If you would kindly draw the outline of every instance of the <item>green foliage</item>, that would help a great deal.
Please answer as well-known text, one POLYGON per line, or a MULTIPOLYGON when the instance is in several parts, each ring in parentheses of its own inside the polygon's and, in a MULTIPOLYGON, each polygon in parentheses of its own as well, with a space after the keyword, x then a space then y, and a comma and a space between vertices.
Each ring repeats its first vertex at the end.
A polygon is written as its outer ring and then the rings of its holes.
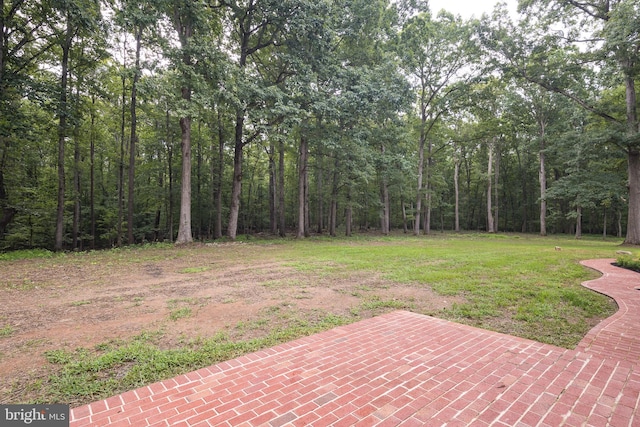
POLYGON ((41 249, 27 249, 25 250, 21 250, 6 252, 0 252, 0 261, 13 261, 22 259, 45 258, 50 258, 55 256, 53 252, 47 250, 41 249))
POLYGON ((1 12, 6 33, 0 81, 0 251, 55 247, 57 184, 65 184, 63 248, 81 250, 121 246, 127 225, 127 190, 134 188, 133 234, 135 242, 174 241, 180 223, 181 117, 191 117, 192 196, 191 211, 194 236, 201 241, 216 237, 217 215, 224 233, 237 206, 239 234, 272 233, 279 211, 285 219, 275 227, 282 236, 297 226, 299 151, 302 136, 308 141, 308 229, 323 233, 356 229, 379 229, 386 202, 392 229, 409 228, 426 210, 417 211, 416 198, 428 199, 433 229, 454 229, 454 167, 459 166, 459 220, 463 230, 482 230, 486 228, 487 144, 495 143, 495 211, 500 231, 538 231, 540 199, 536 166, 540 134, 538 111, 546 115, 550 231, 571 234, 580 205, 586 232, 623 231, 628 220, 623 213, 628 204, 624 159, 615 148, 629 149, 638 139, 626 133, 623 76, 637 78, 637 4, 631 0, 618 1, 605 16, 596 4, 593 16, 577 16, 571 3, 546 0, 520 2, 539 17, 514 24, 502 7, 480 21, 465 21, 448 13, 432 15, 426 1, 350 0, 332 1, 288 0, 224 1, 216 8, 201 2, 138 1, 106 2, 75 0, 63 2, 17 2, 1 12), (66 105, 60 105, 61 45, 68 21, 72 29, 70 81, 66 105), (137 76, 136 158, 128 159, 132 126, 131 92, 137 76), (419 142, 426 144, 424 187, 416 191, 419 142), (589 31, 605 42, 577 50, 571 40, 589 31), (58 183, 58 131, 65 135, 64 181, 58 183), (559 95, 580 99, 592 114, 577 114, 559 95), (146 51, 138 68, 134 63, 137 37, 146 51), (241 178, 240 200, 231 200, 232 185, 241 178), (126 174, 131 159, 135 167, 134 183, 129 183, 126 174), (57 128, 62 110, 68 120, 66 129, 57 128), (568 34, 551 31, 562 20, 568 34), (531 84, 545 89, 534 95, 531 84), (233 166, 243 169, 234 179, 233 166), (283 169, 276 160, 283 151, 283 169))
POLYGON ((629 255, 618 256, 616 262, 618 266, 635 271, 640 272, 640 259, 629 255))

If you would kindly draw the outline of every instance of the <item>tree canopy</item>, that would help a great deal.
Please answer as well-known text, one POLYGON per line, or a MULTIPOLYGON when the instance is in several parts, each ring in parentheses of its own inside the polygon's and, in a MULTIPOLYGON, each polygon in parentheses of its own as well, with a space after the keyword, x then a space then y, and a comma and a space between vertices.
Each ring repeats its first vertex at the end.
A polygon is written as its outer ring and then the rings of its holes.
POLYGON ((356 0, 258 0, 170 1, 16 0, 0 5, 0 250, 40 247, 62 250, 79 250, 150 241, 187 242, 262 233, 303 238, 313 233, 350 235, 357 230, 402 231, 416 235, 437 230, 466 230, 625 235, 627 244, 640 245, 640 125, 636 92, 640 65, 640 7, 636 1, 521 0, 517 19, 498 4, 492 14, 469 20, 444 12, 431 11, 426 1, 356 0))

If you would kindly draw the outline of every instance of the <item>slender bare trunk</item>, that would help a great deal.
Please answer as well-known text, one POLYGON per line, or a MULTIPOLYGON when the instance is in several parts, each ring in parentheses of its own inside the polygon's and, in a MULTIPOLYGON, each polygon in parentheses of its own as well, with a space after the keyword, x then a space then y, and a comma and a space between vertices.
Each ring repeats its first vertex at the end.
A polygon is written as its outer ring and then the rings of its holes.
MULTIPOLYGON (((72 239, 72 246, 74 250, 81 250, 82 245, 81 232, 81 158, 79 136, 79 123, 74 126, 73 138, 74 142, 74 157, 73 180, 73 191, 74 209, 73 216, 72 239)), ((76 89, 76 100, 75 111, 79 111, 80 87, 81 81, 77 78, 76 89)))
POLYGON ((433 188, 433 183, 431 178, 433 165, 433 144, 430 139, 428 146, 427 166, 426 179, 426 193, 425 198, 426 206, 424 231, 426 235, 430 234, 431 228, 432 202, 433 198, 432 190, 433 188))
POLYGON ((546 135, 544 122, 540 120, 540 133, 539 172, 540 194, 540 236, 547 236, 546 223, 546 213, 547 209, 546 192, 546 176, 545 153, 545 141, 546 135))
POLYGON ((96 227, 95 204, 95 96, 92 96, 92 107, 90 111, 90 121, 91 125, 90 136, 90 218, 91 240, 91 250, 95 249, 96 245, 96 227))
POLYGON ((217 117, 218 125, 217 123, 218 131, 218 155, 217 174, 215 182, 215 203, 216 209, 214 229, 214 238, 219 240, 222 236, 222 186, 224 171, 224 147, 225 143, 224 138, 224 126, 220 109, 218 107, 217 117))
POLYGON ((317 157, 317 170, 316 189, 318 202, 317 211, 318 218, 317 219, 317 233, 322 234, 324 230, 324 199, 323 195, 324 177, 324 157, 321 151, 319 151, 317 157))
MULTIPOLYGON (((181 187, 181 194, 180 213, 178 234, 176 240, 176 244, 184 244, 193 242, 191 226, 191 117, 184 117, 180 119, 180 124, 182 136, 181 140, 182 160, 181 187)), ((190 96, 190 89, 186 88, 183 91, 183 97, 190 96), (187 96, 185 91, 189 92, 187 96)))
POLYGON ((457 156, 454 161, 454 180, 455 202, 455 232, 460 232, 459 204, 459 176, 460 162, 457 156))
POLYGON ((284 142, 280 140, 279 147, 279 159, 278 182, 278 198, 279 202, 278 205, 279 227, 279 234, 282 238, 286 236, 286 228, 285 205, 285 194, 284 190, 285 186, 285 175, 284 171, 285 167, 285 149, 284 142))
POLYGON ((297 238, 301 238, 305 237, 306 219, 306 208, 307 180, 308 152, 308 142, 306 136, 302 135, 300 142, 300 147, 298 167, 298 223, 297 238))
POLYGON ((276 236, 278 227, 277 220, 277 170, 275 158, 276 154, 275 142, 272 139, 270 142, 268 155, 269 157, 269 213, 270 233, 276 236))
POLYGON ((579 240, 582 236, 582 207, 578 204, 576 211, 576 227, 575 238, 579 240))
POLYGON ((237 120, 239 122, 236 127, 236 141, 234 145, 234 163, 231 198, 230 214, 227 232, 227 235, 231 240, 235 240, 237 236, 237 232, 240 203, 240 197, 242 189, 242 170, 243 156, 242 129, 244 120, 237 120))
POLYGON ((331 203, 330 209, 329 226, 329 232, 330 236, 334 237, 336 236, 337 220, 338 196, 338 191, 339 187, 338 180, 338 176, 339 158, 335 157, 334 168, 332 180, 331 203))
POLYGON ((389 188, 388 183, 386 177, 383 177, 380 185, 382 210, 381 215, 381 231, 383 235, 388 235, 390 232, 390 205, 389 188))
POLYGON ((403 227, 403 231, 406 235, 408 232, 408 220, 406 210, 406 204, 403 200, 402 202, 402 207, 403 227))
POLYGON ((68 84, 69 56, 73 38, 73 31, 69 16, 67 18, 67 24, 65 36, 62 47, 60 95, 58 135, 58 157, 57 161, 58 173, 58 191, 57 204, 56 223, 55 242, 54 247, 56 251, 62 251, 64 242, 64 215, 65 193, 65 146, 67 134, 67 117, 69 113, 68 108, 67 92, 68 84))
POLYGON ((495 164, 494 179, 494 205, 493 203, 494 211, 494 232, 498 233, 499 223, 499 186, 500 164, 500 150, 498 145, 496 145, 496 151, 494 160, 495 164))
POLYGON ((167 228, 170 240, 172 240, 174 235, 174 210, 173 187, 174 182, 173 177, 173 139, 170 127, 170 115, 168 110, 166 113, 166 124, 167 151, 168 175, 169 179, 168 188, 168 197, 167 228))
POLYGON ((417 187, 416 206, 414 218, 414 228, 413 233, 416 237, 420 234, 420 214, 422 206, 423 186, 424 155, 424 150, 425 142, 424 135, 421 135, 419 145, 418 160, 417 183, 417 187))
POLYGON ((122 246, 122 236, 123 232, 122 227, 124 215, 124 180, 125 144, 125 126, 126 104, 126 79, 124 75, 122 77, 121 111, 120 124, 120 152, 118 166, 119 166, 118 173, 118 209, 117 232, 117 245, 118 247, 122 246))
POLYGON ((493 175, 492 177, 493 154, 493 149, 492 144, 489 144, 488 149, 488 156, 487 179, 487 191, 486 195, 487 205, 487 230, 490 234, 494 232, 494 222, 492 206, 492 195, 493 197, 492 189, 493 175))
POLYGON ((131 103, 130 107, 131 121, 129 155, 128 186, 128 203, 127 216, 128 244, 135 244, 133 226, 134 228, 134 200, 135 178, 135 162, 138 137, 137 132, 137 86, 140 74, 140 61, 141 47, 142 29, 137 27, 135 36, 136 38, 136 47, 134 73, 131 91, 131 103))
POLYGON ((351 187, 349 186, 347 191, 347 195, 345 215, 345 236, 350 237, 352 236, 352 229, 353 211, 352 204, 351 187))

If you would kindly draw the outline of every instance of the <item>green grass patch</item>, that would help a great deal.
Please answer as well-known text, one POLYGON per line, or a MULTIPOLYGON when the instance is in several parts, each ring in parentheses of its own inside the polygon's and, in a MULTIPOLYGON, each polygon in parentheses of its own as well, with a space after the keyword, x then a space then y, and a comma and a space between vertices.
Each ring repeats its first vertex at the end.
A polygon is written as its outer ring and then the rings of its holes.
POLYGON ((181 270, 178 272, 185 274, 195 273, 199 273, 210 270, 210 267, 189 267, 181 270))
POLYGON ((0 329, 0 338, 8 337, 12 335, 15 331, 13 327, 11 325, 7 325, 1 328, 0 329))
MULTIPOLYGON (((541 237, 528 235, 438 234, 427 237, 391 237, 383 239, 354 241, 320 239, 293 242, 288 265, 308 273, 344 276, 355 273, 381 274, 388 281, 422 287, 428 287, 441 296, 456 298, 456 303, 448 309, 424 312, 430 315, 543 342, 573 348, 598 321, 613 314, 618 309, 611 299, 580 286, 581 282, 597 277, 597 273, 581 266, 578 261, 593 258, 612 258, 619 247, 620 239, 585 238, 579 241, 568 237, 541 237), (571 325, 563 329, 561 325, 571 325)), ((369 307, 413 309, 414 305, 400 301, 372 301, 365 299, 362 306, 351 310, 356 314, 369 307)), ((365 297, 361 289, 354 288, 351 292, 352 296, 365 297)))
POLYGON ((57 350, 46 353, 47 360, 55 366, 56 372, 39 385, 39 393, 42 397, 35 401, 60 401, 72 404, 101 399, 154 382, 192 371, 206 366, 288 341, 350 322, 352 319, 330 314, 324 314, 316 319, 297 319, 284 326, 273 329, 264 336, 247 340, 234 341, 225 334, 221 333, 209 338, 198 337, 184 344, 182 348, 164 349, 159 347, 157 341, 158 336, 153 334, 142 334, 129 341, 105 343, 92 349, 80 348, 73 351, 57 350))
POLYGON ((189 307, 182 307, 177 309, 170 312, 169 317, 172 321, 176 321, 183 318, 190 317, 192 314, 192 309, 189 307))
POLYGON ((21 250, 5 252, 0 252, 0 261, 13 261, 25 259, 48 258, 52 258, 56 255, 52 252, 44 249, 31 249, 27 250, 21 250))
POLYGON ((71 302, 71 306, 77 307, 80 306, 87 305, 91 304, 91 301, 85 300, 79 300, 81 301, 77 301, 71 302))

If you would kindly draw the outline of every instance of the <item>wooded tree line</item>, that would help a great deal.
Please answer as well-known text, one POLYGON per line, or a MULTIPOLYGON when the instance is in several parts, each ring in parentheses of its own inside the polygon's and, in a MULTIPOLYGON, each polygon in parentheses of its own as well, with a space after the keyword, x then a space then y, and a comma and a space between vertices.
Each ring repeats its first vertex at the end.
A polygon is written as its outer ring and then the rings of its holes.
POLYGON ((400 230, 417 235, 438 230, 522 231, 527 232, 625 234, 628 244, 640 244, 640 127, 637 114, 636 82, 640 67, 640 7, 636 0, 521 0, 518 20, 498 5, 491 16, 468 20, 444 12, 430 11, 426 0, 108 0, 0 0, 0 250, 36 247, 78 250, 160 240, 188 243, 194 239, 236 238, 240 234, 266 233, 302 237, 315 233, 351 235, 356 229, 400 230))

